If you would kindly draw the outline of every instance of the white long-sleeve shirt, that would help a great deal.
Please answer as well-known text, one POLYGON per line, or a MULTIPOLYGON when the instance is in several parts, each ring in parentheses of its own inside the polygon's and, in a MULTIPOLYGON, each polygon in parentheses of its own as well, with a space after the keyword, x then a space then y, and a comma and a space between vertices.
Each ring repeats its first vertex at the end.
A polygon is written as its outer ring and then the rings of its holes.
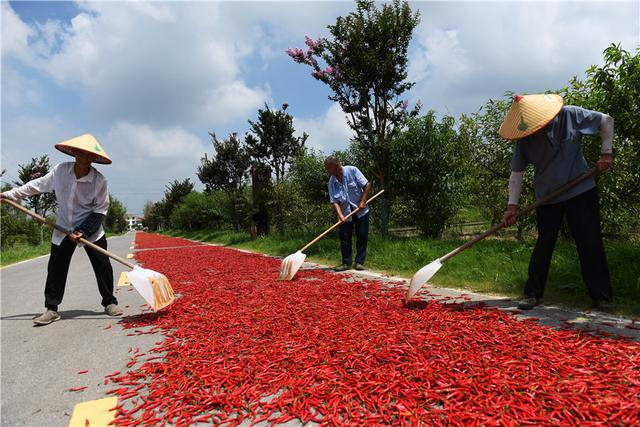
MULTIPOLYGON (((7 198, 17 200, 43 193, 55 192, 57 201, 56 224, 71 232, 78 226, 92 213, 107 214, 109 203, 109 196, 107 182, 102 174, 92 167, 87 175, 77 179, 74 170, 74 162, 66 162, 57 165, 47 174, 37 179, 30 181, 24 185, 4 193, 7 198)), ((67 235, 55 229, 52 234, 52 243, 58 246, 67 235)), ((101 224, 99 229, 90 236, 84 237, 93 243, 104 235, 104 230, 101 224)))

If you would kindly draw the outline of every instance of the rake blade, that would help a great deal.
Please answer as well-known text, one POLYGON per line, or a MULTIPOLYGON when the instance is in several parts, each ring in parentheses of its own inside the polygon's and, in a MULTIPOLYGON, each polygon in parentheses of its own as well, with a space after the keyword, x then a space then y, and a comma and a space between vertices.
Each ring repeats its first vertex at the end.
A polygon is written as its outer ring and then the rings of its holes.
POLYGON ((306 255, 299 251, 286 257, 282 262, 279 276, 279 280, 291 280, 295 275, 303 263, 306 258, 306 255))
POLYGON ((155 312, 173 303, 175 299, 175 295, 167 277, 155 271, 136 266, 128 273, 128 277, 133 286, 140 294, 155 312))
POLYGON ((407 302, 422 288, 425 283, 433 277, 442 266, 440 259, 438 259, 423 267, 415 273, 411 280, 409 288, 407 292, 406 301, 407 302))

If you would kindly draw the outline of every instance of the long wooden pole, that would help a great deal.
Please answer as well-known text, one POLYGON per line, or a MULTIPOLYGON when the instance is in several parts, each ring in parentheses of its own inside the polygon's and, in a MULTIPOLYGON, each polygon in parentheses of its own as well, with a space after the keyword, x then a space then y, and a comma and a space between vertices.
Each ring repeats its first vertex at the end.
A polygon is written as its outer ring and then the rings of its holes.
MULTIPOLYGON (((518 220, 543 204, 551 201, 568 190, 587 179, 595 175, 596 169, 592 168, 587 172, 566 184, 517 213, 516 217, 518 220)), ((481 234, 457 248, 439 259, 442 264, 449 259, 459 254, 470 247, 489 236, 495 233, 505 226, 500 222, 481 234)))
MULTIPOLYGON (((342 223, 342 221, 339 221, 333 225, 318 236, 302 248, 300 250, 301 253, 326 235, 342 223)), ((382 189, 368 200, 367 199, 367 203, 372 201, 384 192, 384 189, 382 189)), ((349 218, 360 210, 359 206, 345 217, 345 220, 349 218)))
MULTIPOLYGON (((71 234, 72 232, 50 221, 36 213, 24 207, 18 203, 6 198, 0 198, 0 202, 6 203, 28 215, 34 218, 40 222, 53 228, 67 235, 71 234)), ((80 238, 79 242, 90 247, 99 252, 132 269, 134 268, 134 264, 121 257, 118 256, 89 241, 84 238, 80 238)))

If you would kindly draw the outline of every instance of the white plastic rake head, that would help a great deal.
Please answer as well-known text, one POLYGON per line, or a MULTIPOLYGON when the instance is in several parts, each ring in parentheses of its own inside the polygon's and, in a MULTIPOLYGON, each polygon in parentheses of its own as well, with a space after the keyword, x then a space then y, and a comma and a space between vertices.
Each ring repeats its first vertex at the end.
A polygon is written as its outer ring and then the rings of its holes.
POLYGON ((295 275, 298 271, 306 259, 306 255, 299 250, 283 259, 280 270, 279 280, 291 280, 295 275))
POLYGON ((172 288, 166 276, 153 270, 145 269, 136 265, 127 275, 129 280, 133 286, 140 294, 151 308, 155 311, 157 311, 171 304, 175 301, 175 296, 172 288))
POLYGON ((418 270, 412 277, 405 301, 407 302, 416 295, 421 288, 435 275, 442 266, 440 259, 436 259, 436 260, 418 270))

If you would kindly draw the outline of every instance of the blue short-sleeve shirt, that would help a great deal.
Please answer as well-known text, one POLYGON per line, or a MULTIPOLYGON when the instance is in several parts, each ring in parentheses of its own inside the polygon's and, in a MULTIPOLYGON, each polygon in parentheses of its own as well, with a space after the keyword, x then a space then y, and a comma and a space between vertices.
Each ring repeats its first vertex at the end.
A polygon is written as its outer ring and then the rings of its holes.
MULTIPOLYGON (((534 190, 536 199, 540 199, 587 171, 588 165, 583 153, 582 140, 582 135, 593 135, 598 134, 602 113, 573 106, 564 106, 559 113, 542 132, 524 138, 516 141, 511 163, 511 170, 518 172, 523 171, 530 162, 535 166, 534 182, 534 190)), ((595 180, 591 178, 584 181, 548 203, 558 203, 572 198, 595 187, 595 180)))
MULTIPOLYGON (((328 189, 330 204, 338 203, 344 216, 348 215, 352 209, 357 208, 363 194, 364 188, 368 182, 366 178, 358 168, 354 166, 343 166, 343 178, 341 183, 334 175, 329 178, 328 189)), ((367 214, 369 210, 368 206, 364 209, 355 214, 359 218, 367 214)), ((347 221, 351 221, 351 217, 347 221)))

